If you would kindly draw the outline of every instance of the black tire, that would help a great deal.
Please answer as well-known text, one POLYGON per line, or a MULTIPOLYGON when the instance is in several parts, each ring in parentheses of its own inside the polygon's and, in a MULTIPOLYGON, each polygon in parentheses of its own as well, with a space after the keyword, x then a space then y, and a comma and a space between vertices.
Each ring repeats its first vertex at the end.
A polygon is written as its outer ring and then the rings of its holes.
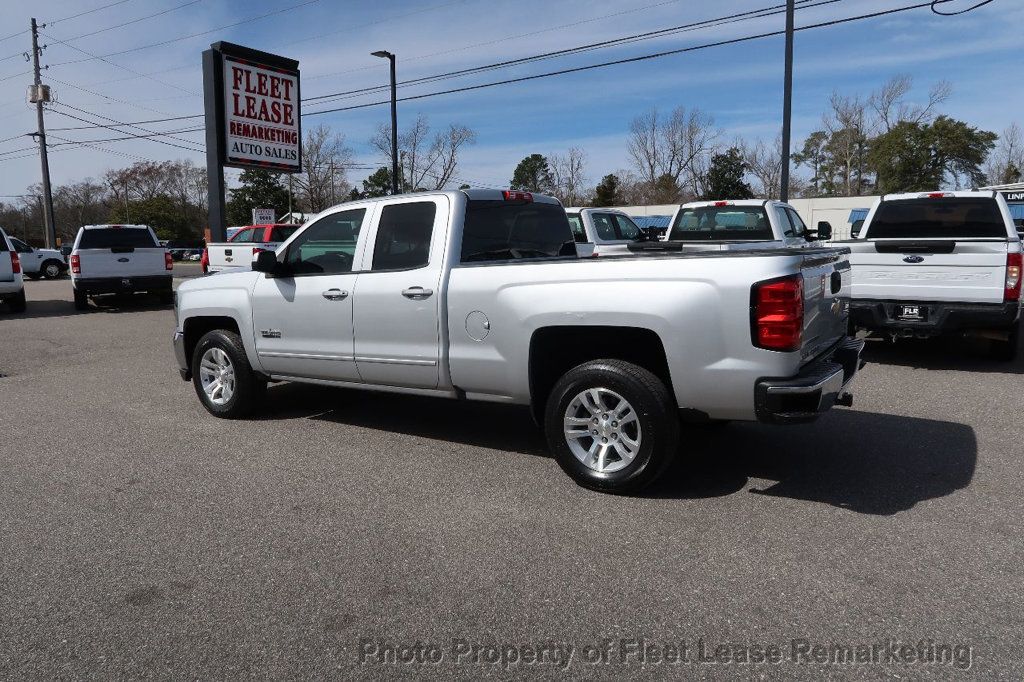
POLYGON ((63 264, 58 261, 52 259, 43 262, 40 268, 40 273, 47 279, 58 279, 63 275, 64 269, 63 264))
MULTIPOLYGON (((674 398, 660 379, 648 370, 628 362, 609 359, 589 361, 571 369, 556 383, 547 401, 544 426, 549 445, 562 469, 579 485, 598 491, 621 494, 636 492, 651 484, 665 471, 675 458, 679 435, 679 420, 674 398), (621 469, 609 472, 599 471, 587 465, 573 452, 564 433, 564 421, 571 404, 585 417, 589 408, 575 401, 580 394, 592 388, 613 392, 625 400, 635 411, 640 431, 639 446, 632 460, 621 469)), ((587 444, 588 436, 584 435, 582 440, 574 439, 581 448, 604 447, 594 438, 587 444)), ((607 405, 613 417, 616 405, 607 405)), ((607 419, 600 428, 615 424, 607 419)), ((617 452, 611 452, 612 457, 622 461, 617 452)), ((619 434, 611 433, 608 438, 617 438, 619 434)), ((604 415, 596 414, 595 418, 602 419, 604 415)))
POLYGON ((208 332, 197 343, 192 356, 193 385, 197 395, 205 408, 213 415, 222 418, 234 419, 247 416, 261 403, 266 391, 267 382, 253 371, 247 358, 241 338, 236 333, 222 329, 208 332), (207 394, 203 387, 202 358, 207 351, 214 348, 219 349, 227 356, 233 369, 234 383, 232 394, 223 404, 217 404, 207 394))
POLYGON ((1007 362, 1013 362, 1017 357, 1020 340, 1020 324, 1007 331, 1009 334, 1007 339, 1002 341, 996 340, 990 341, 990 352, 992 357, 997 360, 1007 362))
POLYGON ((73 288, 74 302, 74 306, 75 310, 82 311, 88 310, 89 307, 88 302, 88 298, 85 293, 73 288))
POLYGON ((26 296, 23 288, 20 292, 13 297, 9 299, 9 307, 11 312, 16 313, 21 313, 25 312, 27 306, 26 303, 26 296))
POLYGON ((164 305, 171 305, 174 301, 174 294, 173 290, 166 290, 157 292, 158 298, 160 303, 164 305))

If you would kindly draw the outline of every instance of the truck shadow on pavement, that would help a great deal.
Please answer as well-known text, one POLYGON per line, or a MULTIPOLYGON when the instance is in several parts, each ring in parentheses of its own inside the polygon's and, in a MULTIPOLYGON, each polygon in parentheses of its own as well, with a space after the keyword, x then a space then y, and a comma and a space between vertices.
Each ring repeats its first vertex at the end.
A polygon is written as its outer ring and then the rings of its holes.
POLYGON ((25 313, 12 314, 5 316, 0 315, 1 319, 25 319, 59 317, 67 317, 100 313, 130 313, 156 311, 162 310, 173 311, 173 306, 169 304, 162 304, 155 296, 137 295, 138 296, 104 297, 98 302, 90 302, 89 310, 79 311, 75 309, 71 300, 63 299, 29 300, 25 313))
MULTIPOLYGON (((978 452, 973 428, 962 424, 852 410, 835 410, 814 423, 796 426, 774 426, 746 423, 715 427, 684 425, 677 463, 643 497, 697 499, 730 495, 743 491, 753 479, 766 479, 775 483, 750 487, 750 493, 823 503, 864 514, 891 515, 910 509, 920 501, 946 496, 968 485, 973 477, 978 452)), ((261 420, 311 419, 535 456, 550 457, 542 432, 534 425, 526 408, 283 383, 272 388, 261 420)), ((551 475, 563 475, 553 467, 551 475)))
POLYGON ((960 338, 902 339, 894 343, 882 338, 868 337, 863 358, 872 363, 901 366, 915 369, 963 371, 989 373, 1024 374, 1024 349, 1019 350, 1017 360, 1010 362, 988 358, 989 346, 988 341, 981 339, 960 338))
POLYGON ((682 443, 679 462, 649 494, 656 497, 698 498, 731 494, 747 487, 751 478, 776 481, 766 486, 756 484, 749 488, 750 493, 823 503, 864 514, 891 515, 913 508, 918 502, 945 496, 966 487, 973 478, 977 457, 977 444, 973 428, 964 424, 852 410, 835 410, 814 423, 795 426, 772 426, 752 423, 734 424, 714 430, 703 429, 689 432, 682 443))

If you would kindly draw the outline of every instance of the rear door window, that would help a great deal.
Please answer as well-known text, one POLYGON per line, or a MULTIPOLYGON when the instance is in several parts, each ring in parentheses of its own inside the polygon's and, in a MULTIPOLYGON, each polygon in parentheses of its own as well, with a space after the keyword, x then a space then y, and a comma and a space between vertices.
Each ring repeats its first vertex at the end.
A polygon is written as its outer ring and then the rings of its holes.
POLYGON ((375 271, 411 269, 423 267, 428 264, 430 247, 437 206, 433 201, 392 204, 383 207, 377 230, 371 269, 375 271))
POLYGON ((282 242, 288 239, 296 230, 298 226, 292 227, 276 227, 271 230, 270 235, 270 242, 282 242))
POLYGON ((594 213, 591 217, 598 239, 605 241, 614 241, 618 239, 612 214, 594 213))
POLYGON ((83 249, 136 248, 154 248, 158 246, 148 229, 130 228, 99 228, 84 230, 78 248, 83 249))
POLYGON ((868 238, 875 239, 919 238, 923 239, 948 238, 1008 238, 1007 230, 997 203, 994 199, 982 197, 974 198, 956 198, 930 198, 884 201, 878 206, 868 228, 868 238))
POLYGON ((786 211, 793 229, 793 234, 786 236, 800 237, 805 235, 807 231, 807 227, 795 210, 787 208, 786 211))
POLYGON ((256 241, 257 228, 246 228, 237 232, 229 241, 234 242, 252 242, 256 241))
POLYGON ((536 202, 493 200, 471 200, 467 204, 461 253, 462 263, 557 257, 576 257, 575 239, 564 209, 556 204, 536 202))
POLYGON ((576 242, 580 243, 584 243, 588 241, 586 233, 581 216, 578 214, 567 214, 567 218, 576 242))

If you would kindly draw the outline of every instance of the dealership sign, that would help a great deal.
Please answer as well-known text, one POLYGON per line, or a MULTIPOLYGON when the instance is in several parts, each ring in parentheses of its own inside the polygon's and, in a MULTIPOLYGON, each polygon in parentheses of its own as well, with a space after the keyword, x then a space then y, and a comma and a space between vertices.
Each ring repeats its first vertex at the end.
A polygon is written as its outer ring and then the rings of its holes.
POLYGON ((224 78, 225 112, 226 164, 262 167, 296 171, 300 169, 299 165, 301 142, 298 113, 299 71, 291 71, 224 55, 223 74, 224 78))
POLYGON ((1024 190, 1016 190, 1012 191, 1004 190, 999 191, 1004 197, 1007 202, 1024 202, 1024 190))
POLYGON ((219 165, 243 168, 260 168, 292 173, 301 172, 300 78, 298 61, 226 42, 217 42, 204 55, 204 94, 206 102, 207 145, 215 144, 219 165))

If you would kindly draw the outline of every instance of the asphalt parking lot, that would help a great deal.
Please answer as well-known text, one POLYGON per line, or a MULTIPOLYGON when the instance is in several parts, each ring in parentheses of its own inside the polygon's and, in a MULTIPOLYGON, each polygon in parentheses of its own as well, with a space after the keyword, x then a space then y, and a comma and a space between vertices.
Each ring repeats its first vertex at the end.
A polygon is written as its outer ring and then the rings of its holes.
POLYGON ((270 388, 268 406, 258 420, 231 422, 211 418, 175 371, 171 351, 172 311, 153 300, 119 301, 76 314, 66 280, 26 282, 29 312, 15 317, 0 309, 0 412, 4 454, 0 490, 0 676, 6 679, 107 677, 311 679, 426 672, 464 678, 529 674, 617 678, 625 675, 798 678, 1023 677, 1024 479, 1021 475, 1023 365, 986 360, 983 348, 961 343, 870 343, 852 409, 837 409, 809 427, 732 426, 686 432, 680 464, 662 485, 645 497, 613 497, 579 489, 557 468, 524 410, 285 384, 270 388), (815 647, 874 647, 872 661, 816 663, 815 647), (756 647, 780 649, 779 662, 753 662, 756 647), (436 644, 441 662, 405 663, 394 659, 431 655, 436 644), (686 644, 688 662, 669 662, 669 647, 686 644), (954 654, 945 664, 926 660, 944 645, 954 654))

